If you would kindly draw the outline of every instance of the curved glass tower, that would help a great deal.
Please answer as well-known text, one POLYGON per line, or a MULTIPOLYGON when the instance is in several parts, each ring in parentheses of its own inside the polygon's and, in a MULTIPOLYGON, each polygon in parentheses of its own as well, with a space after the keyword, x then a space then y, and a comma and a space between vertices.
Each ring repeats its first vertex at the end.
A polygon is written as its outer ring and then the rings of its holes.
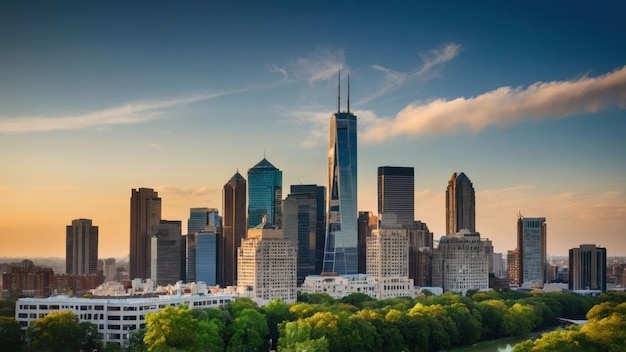
POLYGON ((357 143, 356 116, 349 112, 349 104, 347 112, 337 112, 330 118, 328 163, 329 177, 329 203, 323 267, 323 272, 335 272, 341 275, 358 274, 358 254, 357 247, 358 241, 357 212, 357 143))

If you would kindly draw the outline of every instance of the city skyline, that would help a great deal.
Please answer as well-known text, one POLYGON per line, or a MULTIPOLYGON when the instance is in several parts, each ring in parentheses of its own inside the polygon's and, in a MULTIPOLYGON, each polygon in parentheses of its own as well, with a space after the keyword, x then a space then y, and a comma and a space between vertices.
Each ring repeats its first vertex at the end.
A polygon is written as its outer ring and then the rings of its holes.
MULTIPOLYGON (((337 108, 337 70, 351 77, 351 110, 358 118, 358 211, 377 211, 377 167, 388 165, 415 168, 415 219, 426 223, 436 240, 445 235, 445 189, 451 172, 462 171, 469 175, 476 193, 476 231, 493 242, 495 252, 504 253, 515 248, 517 216, 544 217, 549 225, 548 255, 567 255, 569 249, 589 242, 607 248, 607 257, 626 255, 622 232, 626 225, 626 142, 623 138, 626 89, 626 25, 622 18, 626 4, 616 1, 524 4, 494 3, 484 7, 445 1, 432 4, 331 2, 258 4, 253 2, 216 4, 190 2, 184 7, 143 2, 98 4, 70 1, 56 4, 0 3, 0 38, 4 44, 0 66, 0 256, 65 256, 64 230, 71 219, 90 218, 99 228, 99 258, 122 257, 129 254, 129 190, 152 187, 162 201, 161 218, 186 222, 191 207, 217 208, 222 216, 222 187, 237 171, 249 169, 265 156, 283 172, 283 187, 301 184, 327 185, 328 121, 337 108)), ((341 89, 342 106, 348 89, 341 89)))

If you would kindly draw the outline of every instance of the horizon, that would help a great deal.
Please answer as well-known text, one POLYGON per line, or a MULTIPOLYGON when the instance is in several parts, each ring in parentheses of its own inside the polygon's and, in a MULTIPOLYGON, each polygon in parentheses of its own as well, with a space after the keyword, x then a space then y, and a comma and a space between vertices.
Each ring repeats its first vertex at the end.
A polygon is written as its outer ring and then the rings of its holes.
MULTIPOLYGON (((445 189, 452 173, 465 172, 476 191, 476 231, 493 242, 495 252, 505 254, 516 247, 517 215, 546 218, 548 255, 567 256, 567 251, 585 243, 607 248, 607 257, 626 256, 626 241, 621 240, 626 223, 626 118, 626 24, 620 15, 626 12, 626 3, 606 0, 599 3, 573 2, 566 7, 549 3, 506 4, 495 2, 486 7, 445 1, 437 4, 377 3, 328 2, 294 4, 281 0, 267 4, 251 2, 213 4, 191 1, 186 6, 138 1, 131 4, 69 2, 30 4, 7 2, 0 4, 0 38, 4 44, 0 65, 0 184, 0 257, 65 257, 65 228, 73 219, 88 218, 99 228, 99 258, 129 256, 131 189, 152 187, 162 199, 162 219, 181 220, 184 235, 190 207, 222 208, 222 187, 237 170, 247 179, 247 170, 265 157, 283 173, 283 200, 293 184, 315 184, 327 187, 328 123, 337 106, 337 71, 343 80, 350 76, 350 111, 358 117, 358 211, 377 212, 376 174, 378 166, 407 166, 415 168, 415 219, 426 223, 436 240, 445 235, 445 189)), ((347 106, 347 88, 342 86, 340 107, 347 106)))

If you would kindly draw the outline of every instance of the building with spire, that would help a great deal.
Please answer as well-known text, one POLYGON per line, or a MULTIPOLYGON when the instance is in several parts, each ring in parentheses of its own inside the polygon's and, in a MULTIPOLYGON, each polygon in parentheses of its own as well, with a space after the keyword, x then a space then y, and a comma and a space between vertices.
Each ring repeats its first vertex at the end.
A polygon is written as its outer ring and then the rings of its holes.
POLYGON ((224 185, 223 192, 223 209, 222 230, 219 265, 218 266, 218 283, 223 287, 236 285, 237 281, 237 249, 241 244, 242 239, 246 237, 246 214, 247 184, 245 178, 237 171, 228 182, 224 185))
POLYGON ((149 188, 132 189, 130 204, 131 211, 130 218, 130 253, 129 257, 131 278, 139 278, 143 279, 150 278, 151 260, 151 243, 152 237, 157 231, 161 218, 161 198, 158 197, 158 193, 149 188))
POLYGON ((66 226, 66 273, 76 275, 97 274, 98 254, 98 226, 92 226, 92 219, 77 219, 72 221, 72 225, 66 226))
POLYGON ((267 215, 268 222, 281 229, 282 205, 282 172, 273 165, 264 157, 261 161, 248 170, 248 227, 251 228, 255 227, 262 222, 263 217, 267 215))
POLYGON ((357 204, 357 117, 350 112, 349 97, 349 76, 348 78, 348 100, 347 111, 340 112, 340 84, 338 84, 338 101, 337 112, 330 117, 329 136, 328 169, 328 212, 323 269, 324 272, 333 272, 343 275, 358 273, 358 245, 357 204))
POLYGON ((449 181, 446 193, 446 234, 455 234, 463 229, 467 229, 471 232, 475 232, 475 192, 472 183, 466 175, 462 172, 458 175, 455 171, 449 181))

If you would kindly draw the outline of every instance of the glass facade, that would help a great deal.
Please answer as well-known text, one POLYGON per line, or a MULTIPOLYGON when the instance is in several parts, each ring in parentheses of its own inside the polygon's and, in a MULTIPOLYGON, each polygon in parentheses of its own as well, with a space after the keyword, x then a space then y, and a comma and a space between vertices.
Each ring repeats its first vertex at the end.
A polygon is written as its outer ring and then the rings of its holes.
POLYGON ((209 225, 219 229, 222 227, 221 220, 217 209, 211 208, 190 208, 190 216, 188 220, 188 227, 186 239, 186 282, 193 282, 197 281, 196 275, 197 261, 196 255, 197 251, 197 242, 196 233, 204 230, 209 225))
POLYGON ((414 167, 404 167, 384 166, 378 168, 378 214, 391 213, 397 215, 397 223, 401 225, 410 226, 414 223, 414 167))
POLYGON ((330 118, 329 149, 329 194, 328 199, 329 203, 323 268, 323 272, 335 272, 341 275, 358 274, 358 249, 357 204, 357 143, 356 116, 348 112, 338 112, 330 118))
POLYGON ((253 228, 261 223, 264 215, 267 215, 267 222, 281 229, 282 187, 282 172, 271 164, 268 160, 265 158, 248 170, 248 228, 253 228))
POLYGON ((203 282, 208 285, 212 286, 217 284, 217 250, 218 248, 217 243, 218 235, 214 232, 205 232, 203 231, 196 234, 196 246, 197 250, 196 259, 196 282, 203 282))

